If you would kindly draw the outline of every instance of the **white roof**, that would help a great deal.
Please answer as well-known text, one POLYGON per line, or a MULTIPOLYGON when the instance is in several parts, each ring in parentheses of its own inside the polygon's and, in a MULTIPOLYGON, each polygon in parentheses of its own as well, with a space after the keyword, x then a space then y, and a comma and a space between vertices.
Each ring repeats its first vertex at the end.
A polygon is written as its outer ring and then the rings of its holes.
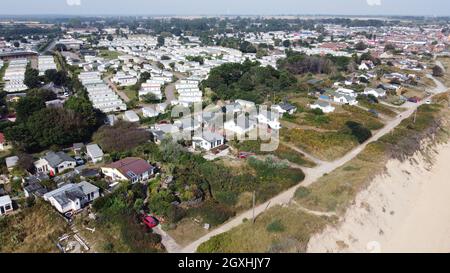
POLYGON ((94 158, 103 157, 103 152, 97 144, 90 144, 86 146, 86 150, 89 155, 94 158))
POLYGON ((3 205, 11 204, 11 200, 9 195, 4 195, 6 196, 0 196, 0 206, 5 206, 3 205))

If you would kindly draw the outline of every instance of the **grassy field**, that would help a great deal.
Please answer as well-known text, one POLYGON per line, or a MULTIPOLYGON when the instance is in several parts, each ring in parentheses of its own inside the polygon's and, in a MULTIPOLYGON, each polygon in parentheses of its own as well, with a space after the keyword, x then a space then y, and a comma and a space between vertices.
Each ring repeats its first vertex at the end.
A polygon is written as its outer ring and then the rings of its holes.
POLYGON ((322 160, 334 160, 341 157, 358 145, 357 140, 351 135, 340 132, 318 132, 314 130, 294 129, 289 129, 287 130, 282 130, 281 133, 282 140, 294 145, 322 160))
POLYGON ((446 86, 450 86, 450 58, 448 57, 440 57, 436 59, 441 62, 445 69, 446 70, 444 75, 446 76, 439 78, 446 86))
POLYGON ((322 211, 330 211, 343 212, 355 197, 357 193, 366 187, 373 177, 383 171, 387 160, 392 158, 403 160, 413 155, 416 151, 423 150, 421 144, 421 140, 437 132, 447 135, 448 133, 444 127, 440 129, 440 122, 445 121, 448 127, 449 113, 449 108, 436 105, 423 105, 419 108, 415 123, 413 117, 406 119, 391 133, 368 145, 365 150, 352 160, 341 167, 324 176, 308 188, 300 188, 296 194, 296 199, 298 203, 307 208, 322 211))
POLYGON ((59 252, 56 246, 57 238, 68 231, 67 223, 59 216, 50 205, 42 201, 37 203, 32 208, 26 208, 16 214, 0 218, 0 252, 6 252, 27 253, 29 252, 36 253, 59 252))
POLYGON ((100 50, 99 55, 99 56, 108 60, 111 60, 116 59, 123 54, 120 53, 115 51, 104 50, 100 50))
POLYGON ((297 152, 282 144, 279 144, 278 149, 273 152, 263 152, 260 150, 261 140, 248 140, 243 142, 238 143, 236 142, 232 142, 231 145, 240 151, 250 152, 254 153, 258 155, 263 155, 272 154, 277 157, 281 159, 287 160, 295 164, 308 167, 314 167, 315 163, 310 161, 305 158, 303 154, 297 152))
POLYGON ((379 113, 385 115, 389 117, 393 117, 397 116, 398 113, 396 111, 394 107, 387 106, 380 103, 369 103, 369 102, 364 100, 360 100, 359 103, 361 106, 369 109, 373 109, 377 111, 379 113))
POLYGON ((269 252, 273 253, 282 252, 305 252, 309 239, 311 235, 322 230, 326 225, 332 221, 330 218, 315 216, 301 211, 292 206, 286 207, 277 206, 272 208, 257 218, 255 223, 249 220, 227 232, 216 236, 199 246, 197 251, 201 253, 240 253, 253 252, 262 253, 269 252))

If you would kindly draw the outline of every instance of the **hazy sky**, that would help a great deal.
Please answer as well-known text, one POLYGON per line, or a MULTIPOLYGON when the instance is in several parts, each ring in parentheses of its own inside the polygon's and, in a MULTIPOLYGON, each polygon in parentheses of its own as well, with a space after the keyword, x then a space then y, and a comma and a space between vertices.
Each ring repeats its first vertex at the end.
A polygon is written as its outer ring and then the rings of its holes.
POLYGON ((0 14, 4 15, 39 14, 115 15, 217 15, 252 14, 256 15, 281 14, 333 14, 356 15, 428 15, 445 16, 450 15, 450 0, 444 0, 124 0, 5 0, 0 0, 0 14))

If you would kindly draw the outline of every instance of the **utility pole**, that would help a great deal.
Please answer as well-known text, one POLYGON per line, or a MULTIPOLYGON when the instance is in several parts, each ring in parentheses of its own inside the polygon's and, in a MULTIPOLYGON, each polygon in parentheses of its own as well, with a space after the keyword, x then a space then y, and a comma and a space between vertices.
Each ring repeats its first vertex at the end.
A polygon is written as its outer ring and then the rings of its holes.
POLYGON ((256 191, 254 191, 253 194, 253 211, 252 222, 255 223, 255 207, 256 195, 256 191))

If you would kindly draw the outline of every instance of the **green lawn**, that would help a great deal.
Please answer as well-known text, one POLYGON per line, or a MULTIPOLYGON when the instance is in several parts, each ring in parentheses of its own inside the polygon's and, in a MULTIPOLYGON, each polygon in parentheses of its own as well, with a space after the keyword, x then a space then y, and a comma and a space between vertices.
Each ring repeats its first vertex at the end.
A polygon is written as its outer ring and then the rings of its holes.
POLYGON ((111 60, 116 59, 123 54, 120 53, 115 51, 104 50, 100 50, 99 55, 99 56, 104 58, 108 60, 111 60))

